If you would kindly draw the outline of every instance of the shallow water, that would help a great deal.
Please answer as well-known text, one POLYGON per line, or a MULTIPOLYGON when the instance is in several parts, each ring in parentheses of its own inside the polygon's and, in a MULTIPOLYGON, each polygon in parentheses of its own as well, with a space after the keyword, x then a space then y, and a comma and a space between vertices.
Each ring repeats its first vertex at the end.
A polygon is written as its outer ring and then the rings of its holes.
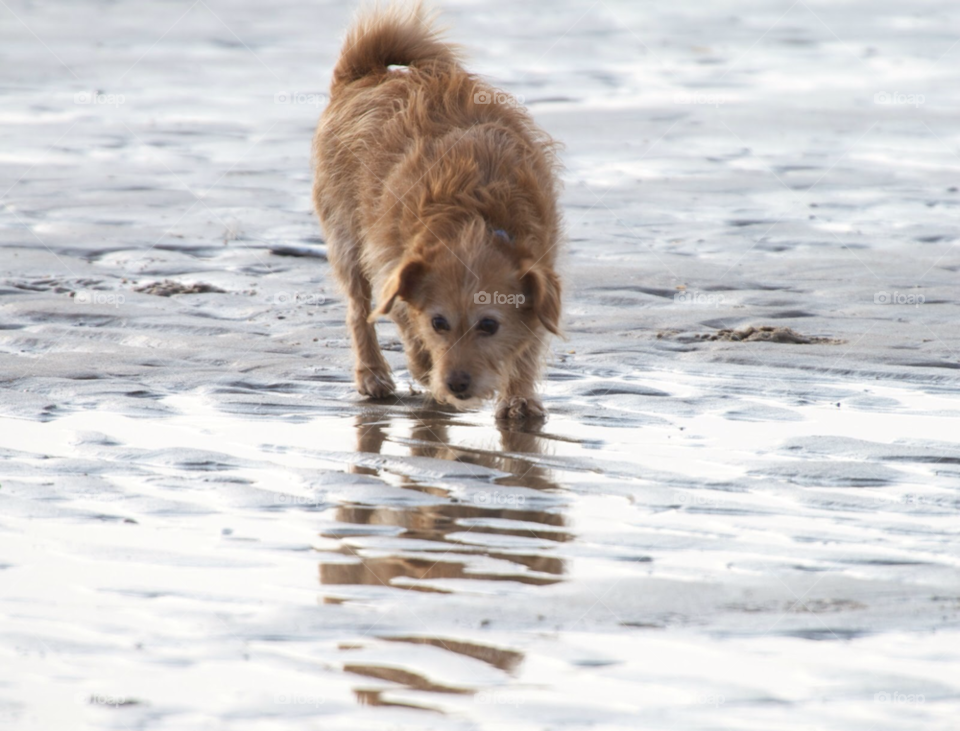
POLYGON ((343 308, 309 204, 308 144, 349 9, 336 3, 203 3, 76 4, 12 3, 0 9, 0 121, 7 141, 0 154, 0 728, 193 729, 954 729, 960 710, 960 483, 957 177, 960 16, 953 5, 758 3, 743 1, 691 5, 448 3, 444 16, 477 70, 521 97, 543 126, 566 144, 566 341, 556 341, 543 390, 551 418, 541 427, 500 430, 489 412, 442 411, 411 391, 395 330, 380 332, 404 394, 384 404, 359 401, 352 388, 343 308), (710 341, 719 330, 752 326, 790 327, 813 344, 710 341), (166 280, 223 289, 159 297, 149 285, 166 280))

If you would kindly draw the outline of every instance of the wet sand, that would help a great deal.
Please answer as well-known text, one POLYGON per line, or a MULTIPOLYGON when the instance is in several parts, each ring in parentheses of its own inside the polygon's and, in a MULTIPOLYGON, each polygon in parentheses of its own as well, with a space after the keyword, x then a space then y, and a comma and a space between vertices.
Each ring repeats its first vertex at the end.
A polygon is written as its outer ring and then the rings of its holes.
POLYGON ((551 417, 543 427, 499 429, 490 412, 443 411, 412 389, 394 328, 380 330, 402 392, 398 400, 362 402, 353 389, 343 301, 333 285, 322 235, 310 210, 309 144, 349 9, 333 3, 203 3, 12 5, 0 8, 0 126, 0 690, 0 727, 18 729, 672 729, 954 729, 960 710, 960 370, 960 192, 960 9, 943 2, 908 10, 893 2, 676 5, 447 3, 444 17, 476 69, 518 96, 565 146, 566 340, 555 341, 543 391, 551 417))

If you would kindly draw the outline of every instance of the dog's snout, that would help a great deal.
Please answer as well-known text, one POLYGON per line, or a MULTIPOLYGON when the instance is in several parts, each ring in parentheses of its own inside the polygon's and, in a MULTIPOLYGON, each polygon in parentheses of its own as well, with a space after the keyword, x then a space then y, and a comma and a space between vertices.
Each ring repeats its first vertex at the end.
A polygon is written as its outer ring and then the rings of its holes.
POLYGON ((447 386, 450 392, 461 398, 465 398, 470 385, 471 377, 466 371, 455 371, 447 377, 447 386))

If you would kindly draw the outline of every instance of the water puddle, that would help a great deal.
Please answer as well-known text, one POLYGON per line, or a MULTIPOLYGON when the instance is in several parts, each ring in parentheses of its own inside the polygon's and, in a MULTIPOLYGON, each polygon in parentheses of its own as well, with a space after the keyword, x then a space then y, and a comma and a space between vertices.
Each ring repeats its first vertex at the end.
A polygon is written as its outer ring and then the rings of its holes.
MULTIPOLYGON (((499 644, 485 639, 497 602, 510 607, 517 627, 550 621, 571 631, 588 615, 625 630, 660 631, 713 615, 716 632, 742 634, 741 617, 787 616, 776 635, 828 640, 863 636, 863 630, 810 618, 858 615, 871 609, 869 597, 812 596, 800 611, 789 597, 730 596, 728 589, 701 588, 698 600, 651 587, 652 577, 696 587, 722 569, 746 578, 793 570, 815 577, 855 569, 858 578, 885 581, 903 570, 936 571, 950 558, 930 553, 947 532, 960 449, 952 430, 960 410, 958 397, 871 385, 866 403, 881 409, 805 400, 740 397, 733 411, 724 399, 698 400, 697 393, 739 388, 741 384, 654 372, 643 388, 670 394, 677 405, 654 422, 630 426, 635 406, 623 395, 623 412, 589 424, 559 412, 540 427, 500 429, 486 413, 442 413, 415 400, 313 417, 291 408, 286 414, 200 395, 164 398, 165 417, 149 418, 99 410, 70 413, 45 422, 3 418, 5 465, 12 481, 39 487, 82 476, 97 477, 131 497, 116 506, 69 494, 78 523, 140 521, 172 512, 207 535, 224 519, 223 544, 250 566, 294 529, 300 538, 289 550, 310 552, 316 601, 332 611, 376 611, 336 646, 337 665, 359 704, 450 713, 459 698, 477 699, 540 672, 507 626, 499 644), (639 582, 636 595, 608 595, 591 587, 639 582), (905 531, 917 536, 912 547, 889 539, 905 531), (430 631, 435 611, 443 617, 444 632, 430 631), (125 519, 137 500, 143 516, 125 519), (459 617, 471 630, 455 629, 459 617), (593 605, 576 604, 596 594, 593 605)), ((195 537, 173 546, 156 536, 136 547, 141 561, 186 565, 223 559, 195 537)), ((626 661, 613 657, 579 657, 576 667, 607 667, 626 661)), ((111 591, 135 592, 136 581, 119 575, 111 591)), ((303 584, 305 567, 299 562, 295 581, 303 584)), ((620 388, 623 394, 637 393, 637 383, 620 388)), ((308 642, 301 631, 288 636, 308 642)))

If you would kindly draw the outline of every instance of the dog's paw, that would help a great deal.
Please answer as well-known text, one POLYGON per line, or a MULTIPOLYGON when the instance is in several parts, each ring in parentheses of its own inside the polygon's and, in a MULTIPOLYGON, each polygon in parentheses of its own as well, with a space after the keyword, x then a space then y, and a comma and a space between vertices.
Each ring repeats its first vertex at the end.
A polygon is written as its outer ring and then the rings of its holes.
POLYGON ((395 385, 393 380, 388 371, 379 372, 371 369, 364 369, 356 371, 356 385, 358 392, 362 395, 375 399, 385 398, 394 394, 395 390, 395 385))
POLYGON ((498 402, 496 410, 496 418, 506 420, 543 420, 546 416, 546 411, 541 401, 534 396, 523 397, 516 396, 508 398, 503 398, 498 402))

